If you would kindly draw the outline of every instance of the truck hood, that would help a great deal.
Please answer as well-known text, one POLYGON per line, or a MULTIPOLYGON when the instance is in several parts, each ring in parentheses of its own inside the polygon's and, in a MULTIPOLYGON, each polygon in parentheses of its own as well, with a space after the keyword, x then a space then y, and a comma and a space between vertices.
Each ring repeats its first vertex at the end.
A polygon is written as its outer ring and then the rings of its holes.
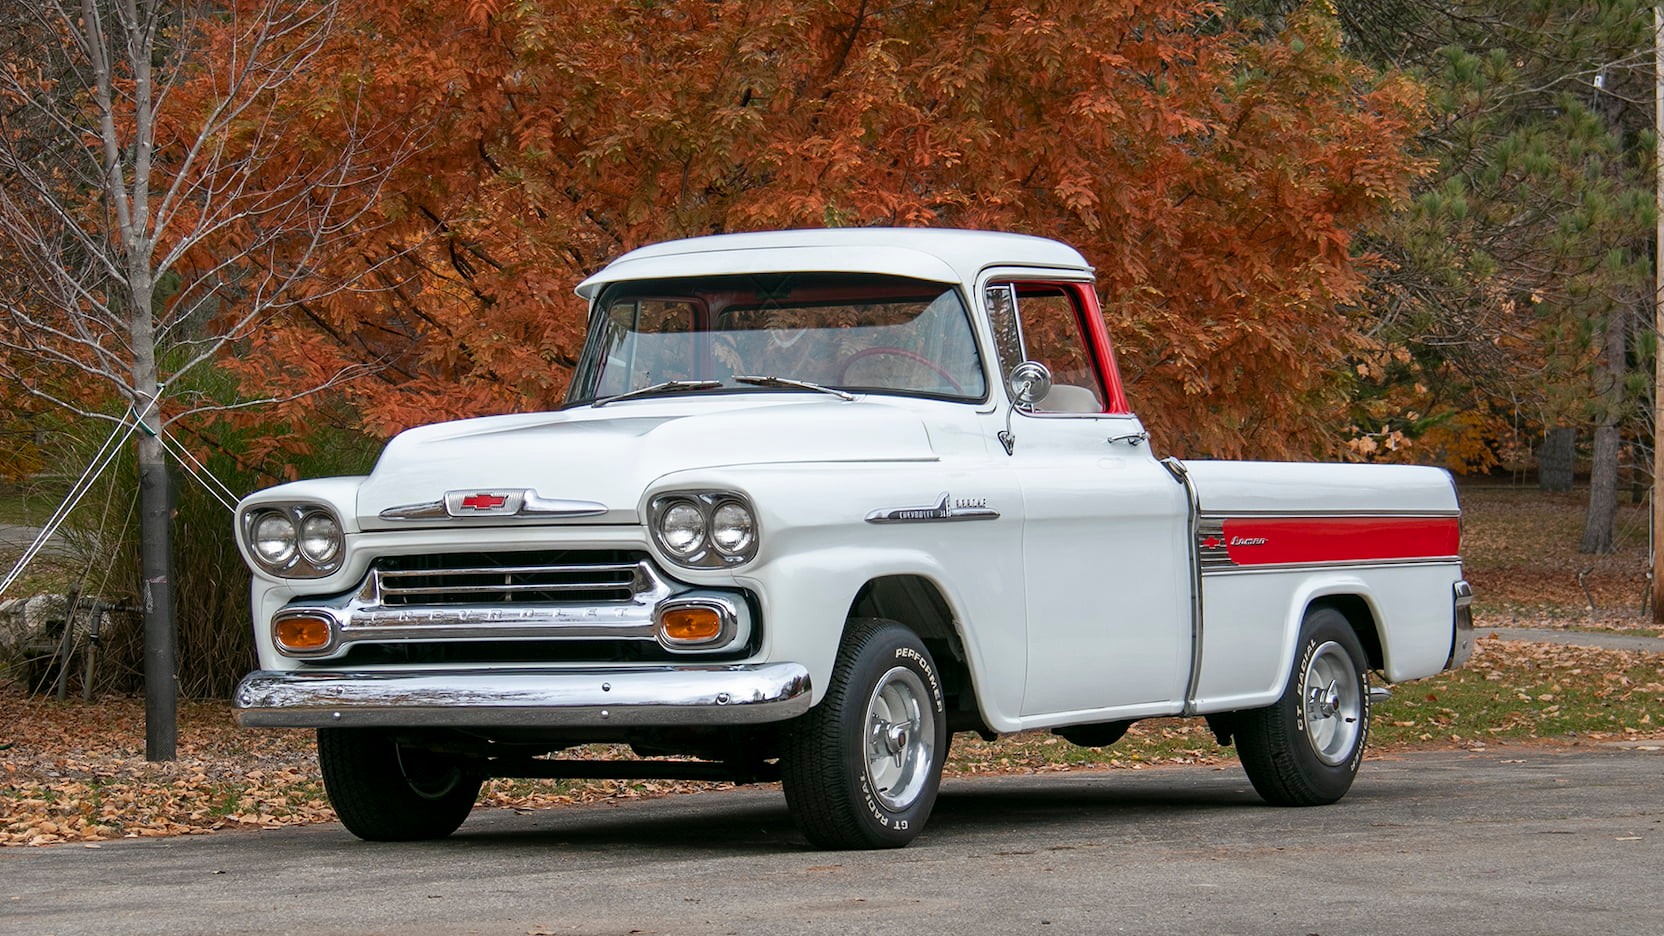
POLYGON ((642 494, 656 479, 673 472, 729 466, 800 462, 931 460, 936 458, 923 422, 915 413, 879 402, 808 399, 763 399, 737 406, 706 399, 695 401, 627 401, 599 409, 590 407, 563 412, 488 417, 425 426, 404 432, 391 440, 358 491, 357 511, 360 529, 388 529, 457 521, 446 517, 389 521, 381 512, 438 504, 449 492, 528 491, 545 500, 579 501, 605 505, 606 514, 584 516, 580 523, 638 523, 642 494))

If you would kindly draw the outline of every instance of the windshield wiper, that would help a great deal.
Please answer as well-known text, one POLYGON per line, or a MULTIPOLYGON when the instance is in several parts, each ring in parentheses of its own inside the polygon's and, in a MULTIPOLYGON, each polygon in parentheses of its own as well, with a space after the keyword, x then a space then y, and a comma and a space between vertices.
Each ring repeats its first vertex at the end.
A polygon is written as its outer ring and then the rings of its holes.
POLYGON ((662 393, 675 393, 711 389, 721 386, 721 382, 714 380, 668 380, 597 400, 591 405, 597 408, 616 401, 662 393))
POLYGON ((854 395, 842 390, 810 382, 774 376, 744 375, 733 375, 734 382, 764 387, 800 389, 820 392, 832 395, 846 401, 852 401, 856 399, 854 395))

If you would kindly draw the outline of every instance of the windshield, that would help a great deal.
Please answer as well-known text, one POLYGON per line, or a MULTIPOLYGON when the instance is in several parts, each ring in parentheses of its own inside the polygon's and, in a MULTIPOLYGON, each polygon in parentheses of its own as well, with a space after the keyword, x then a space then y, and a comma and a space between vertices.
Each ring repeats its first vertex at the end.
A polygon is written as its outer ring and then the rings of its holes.
POLYGON ((972 400, 985 399, 986 386, 968 312, 957 287, 896 277, 847 274, 772 274, 624 283, 609 288, 598 303, 584 351, 568 394, 568 403, 583 403, 643 390, 642 395, 733 391, 788 392, 827 388, 972 400), (744 378, 781 378, 775 382, 744 378))

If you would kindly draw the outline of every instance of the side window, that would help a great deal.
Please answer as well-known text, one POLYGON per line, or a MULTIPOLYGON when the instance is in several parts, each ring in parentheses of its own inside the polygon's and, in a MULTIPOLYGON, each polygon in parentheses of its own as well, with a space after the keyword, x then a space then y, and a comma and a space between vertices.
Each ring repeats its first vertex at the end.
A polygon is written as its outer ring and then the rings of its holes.
POLYGON ((1072 293, 1060 287, 1040 284, 1004 283, 988 285, 984 295, 1000 359, 1000 371, 1002 376, 1026 359, 1044 364, 1052 372, 1052 391, 1033 408, 1039 412, 1070 413, 1103 413, 1105 396, 1082 333, 1079 311, 1072 293))

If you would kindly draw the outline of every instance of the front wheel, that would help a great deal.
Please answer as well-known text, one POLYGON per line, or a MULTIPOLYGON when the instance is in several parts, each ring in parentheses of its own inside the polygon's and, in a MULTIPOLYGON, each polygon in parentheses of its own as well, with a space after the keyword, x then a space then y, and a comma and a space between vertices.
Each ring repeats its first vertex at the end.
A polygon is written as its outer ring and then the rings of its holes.
POLYGON ((792 727, 782 764, 782 779, 787 802, 798 825, 813 845, 830 849, 903 847, 921 830, 933 806, 947 749, 946 717, 941 683, 931 655, 913 632, 894 622, 879 620, 851 620, 824 700, 792 727))
POLYGON ((355 836, 370 841, 410 841, 443 838, 456 830, 471 812, 483 779, 465 770, 453 757, 400 743, 394 732, 377 728, 319 728, 318 733, 319 765, 329 800, 344 826, 355 836))
POLYGON ((1315 607, 1306 613, 1293 669, 1281 699, 1269 707, 1242 713, 1234 729, 1240 760, 1254 788, 1269 804, 1289 806, 1324 805, 1338 801, 1349 790, 1362 760, 1370 723, 1366 656, 1347 618, 1334 607, 1315 607))

